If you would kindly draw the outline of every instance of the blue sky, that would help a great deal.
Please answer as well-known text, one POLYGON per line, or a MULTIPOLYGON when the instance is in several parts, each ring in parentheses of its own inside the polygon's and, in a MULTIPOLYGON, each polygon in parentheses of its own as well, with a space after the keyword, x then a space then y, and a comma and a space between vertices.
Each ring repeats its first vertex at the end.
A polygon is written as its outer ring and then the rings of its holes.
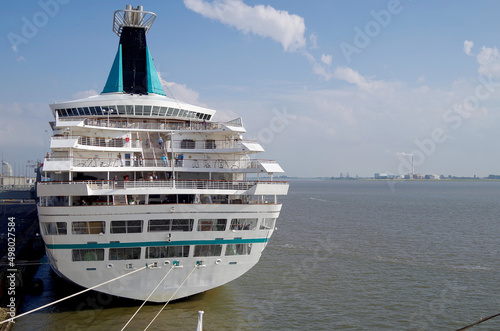
MULTIPOLYGON (((500 154, 497 149, 500 132, 500 33, 500 1, 322 1, 179 0, 175 1, 145 1, 131 4, 156 13, 157 18, 148 36, 148 44, 168 96, 218 110, 215 120, 225 121, 241 116, 248 131, 247 139, 258 139, 267 151, 258 157, 278 160, 289 176, 337 176, 341 173, 371 177, 376 171, 402 175, 410 170, 409 161, 412 153, 416 173, 466 176, 500 174, 500 154)), ((4 158, 22 168, 26 161, 41 158, 47 150, 50 114, 49 103, 68 100, 101 92, 112 64, 119 39, 111 30, 113 13, 128 3, 120 1, 28 0, 4 2, 2 10, 0 54, 3 64, 0 68, 0 148, 4 158)))

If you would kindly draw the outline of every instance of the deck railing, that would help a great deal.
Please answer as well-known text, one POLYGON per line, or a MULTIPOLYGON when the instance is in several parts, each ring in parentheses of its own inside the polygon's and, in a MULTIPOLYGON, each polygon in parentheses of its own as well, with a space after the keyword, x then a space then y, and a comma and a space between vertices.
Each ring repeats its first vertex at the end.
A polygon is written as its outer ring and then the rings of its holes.
POLYGON ((247 190, 257 184, 288 185, 288 182, 280 181, 233 181, 211 180, 137 180, 133 181, 115 180, 86 180, 84 181, 53 181, 39 182, 38 185, 74 185, 83 183, 88 185, 90 189, 95 190, 122 189, 147 188, 159 188, 182 189, 189 189, 226 190, 247 190))
POLYGON ((46 158, 43 163, 48 166, 52 163, 66 163, 69 161, 69 167, 81 167, 85 168, 100 167, 130 167, 134 168, 149 167, 154 167, 159 171, 172 171, 172 166, 177 169, 179 168, 196 169, 248 169, 258 169, 261 164, 276 164, 277 162, 273 160, 262 160, 258 159, 246 160, 209 159, 194 158, 181 160, 175 160, 168 159, 164 163, 161 158, 153 159, 145 159, 129 157, 125 158, 126 155, 122 154, 122 158, 115 157, 111 158, 100 158, 96 157, 92 158, 46 158))

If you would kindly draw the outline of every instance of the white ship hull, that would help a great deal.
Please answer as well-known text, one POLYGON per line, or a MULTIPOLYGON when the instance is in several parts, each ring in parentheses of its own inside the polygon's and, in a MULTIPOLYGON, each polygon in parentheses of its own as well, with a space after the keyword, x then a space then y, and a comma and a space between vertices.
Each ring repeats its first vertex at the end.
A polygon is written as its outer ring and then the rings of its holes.
MULTIPOLYGON (((95 289, 108 294, 132 299, 162 302, 173 300, 203 292, 229 282, 243 275, 259 261, 261 254, 273 232, 274 228, 249 231, 231 230, 222 231, 172 232, 170 238, 166 232, 134 234, 110 234, 87 234, 83 243, 79 234, 64 236, 62 241, 60 235, 43 235, 47 253, 51 266, 58 275, 82 287, 90 288, 143 267, 147 268, 95 289), (192 247, 199 245, 214 245, 222 245, 222 254, 218 256, 194 256, 194 249, 190 249, 191 254, 187 257, 167 258, 145 258, 145 247, 188 245, 192 247), (72 262, 72 249, 99 248, 104 249, 104 256, 108 257, 109 248, 141 247, 140 259, 117 260, 87 261, 72 262), (251 244, 250 255, 225 255, 227 245, 243 243, 251 244)), ((99 219, 108 224, 113 220, 122 219, 135 219, 166 218, 183 219, 187 217, 198 219, 219 218, 239 218, 242 214, 246 218, 277 218, 282 205, 267 204, 263 205, 191 205, 166 204, 162 205, 98 206, 62 207, 63 206, 37 207, 41 224, 56 222, 67 222, 82 220, 99 219), (172 208, 177 211, 171 213, 172 208)))

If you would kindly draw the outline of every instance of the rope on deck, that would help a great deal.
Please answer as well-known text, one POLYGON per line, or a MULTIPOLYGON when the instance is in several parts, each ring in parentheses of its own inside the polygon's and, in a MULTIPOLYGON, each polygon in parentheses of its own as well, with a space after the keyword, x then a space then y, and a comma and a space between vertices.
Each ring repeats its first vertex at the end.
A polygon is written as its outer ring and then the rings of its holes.
POLYGON ((198 267, 196 264, 187 277, 176 290, 165 304, 160 310, 157 314, 152 320, 146 327, 144 330, 145 331, 147 330, 159 315, 168 304, 171 300, 176 294, 179 290, 189 278, 194 271, 198 267))
POLYGON ((145 266, 126 274, 120 276, 102 283, 86 289, 68 296, 45 305, 24 313, 3 321, 1 322, 0 323, 1 324, 8 322, 12 322, 13 320, 18 318, 32 313, 50 306, 68 299, 84 293, 88 291, 92 290, 98 287, 109 283, 127 276, 139 271, 143 270, 148 267, 146 266, 145 266))
POLYGON ((146 303, 157 289, 163 282, 174 267, 173 264, 172 267, 170 269, 160 281, 150 294, 144 301, 142 304, 136 311, 128 321, 123 327, 121 330, 122 331, 123 331, 137 314, 140 310, 146 303))

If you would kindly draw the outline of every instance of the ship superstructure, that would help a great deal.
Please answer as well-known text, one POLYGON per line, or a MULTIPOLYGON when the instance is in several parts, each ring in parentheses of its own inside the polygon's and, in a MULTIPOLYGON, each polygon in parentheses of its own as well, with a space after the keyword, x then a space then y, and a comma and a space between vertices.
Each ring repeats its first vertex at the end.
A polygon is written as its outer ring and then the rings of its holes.
POLYGON ((151 294, 150 301, 162 302, 195 294, 224 284, 242 275, 257 263, 274 230, 281 207, 276 196, 288 194, 288 182, 272 181, 273 174, 284 172, 275 161, 255 159, 253 155, 264 150, 258 142, 245 140, 242 135, 246 132, 240 118, 224 123, 213 121, 215 110, 188 104, 165 96, 146 42, 146 35, 157 15, 128 5, 125 10, 115 12, 113 30, 120 38, 119 47, 103 92, 97 96, 50 105, 55 120, 51 123, 53 131, 50 143, 51 151, 44 160, 42 171, 44 179, 37 187, 40 226, 48 257, 54 271, 62 277, 84 287, 91 287, 146 266, 145 269, 95 289, 112 295, 143 300, 151 294), (271 178, 262 181, 261 174, 271 178))

